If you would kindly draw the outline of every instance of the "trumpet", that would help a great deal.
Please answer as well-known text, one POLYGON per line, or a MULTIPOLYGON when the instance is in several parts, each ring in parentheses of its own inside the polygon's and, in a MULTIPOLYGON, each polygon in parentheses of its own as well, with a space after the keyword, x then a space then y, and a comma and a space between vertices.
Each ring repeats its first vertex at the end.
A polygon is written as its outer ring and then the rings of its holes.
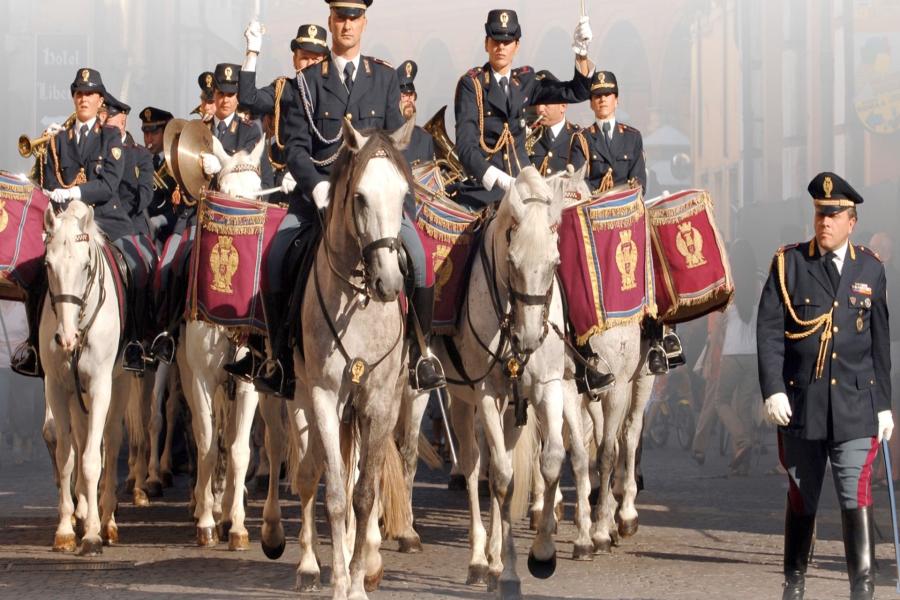
MULTIPOLYGON (((48 134, 32 139, 25 134, 20 135, 18 139, 17 146, 20 155, 24 158, 31 156, 36 156, 43 153, 45 146, 58 134, 48 134)), ((63 129, 69 128, 75 121, 76 114, 74 111, 66 120, 63 125, 63 129)))

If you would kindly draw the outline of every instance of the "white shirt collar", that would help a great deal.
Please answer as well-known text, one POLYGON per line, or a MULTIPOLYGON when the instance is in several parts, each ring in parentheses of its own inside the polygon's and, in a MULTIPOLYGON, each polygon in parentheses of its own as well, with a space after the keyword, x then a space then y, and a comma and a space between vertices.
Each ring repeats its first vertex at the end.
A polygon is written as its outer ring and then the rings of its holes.
POLYGON ((225 119, 221 120, 214 116, 214 129, 218 130, 218 124, 221 122, 225 122, 226 128, 230 127, 233 120, 235 116, 235 113, 233 113, 228 116, 225 119))
MULTIPOLYGON (((843 245, 838 248, 834 250, 835 257, 833 260, 837 266, 839 273, 847 254, 849 243, 849 239, 843 245)), ((819 245, 818 249, 821 256, 824 256, 827 252, 819 245)))
POLYGON ((88 129, 88 132, 92 131, 97 118, 95 117, 84 123, 76 120, 74 127, 76 133, 77 139, 80 139, 81 131, 81 126, 86 125, 88 129))
POLYGON ((613 134, 615 130, 617 121, 614 115, 612 117, 606 120, 602 120, 598 119, 596 121, 598 128, 602 133, 603 130, 603 123, 610 122, 610 134, 613 134))
POLYGON ((357 54, 353 59, 349 60, 343 57, 337 56, 332 52, 331 56, 342 82, 344 79, 344 70, 348 61, 354 64, 353 78, 354 82, 359 70, 359 64, 361 55, 357 54))
POLYGON ((508 82, 511 83, 512 68, 510 68, 506 74, 502 74, 491 68, 494 80, 499 83, 501 78, 506 77, 508 82))
POLYGON ((556 138, 557 137, 566 124, 566 120, 564 119, 558 123, 554 125, 550 126, 550 130, 556 138))

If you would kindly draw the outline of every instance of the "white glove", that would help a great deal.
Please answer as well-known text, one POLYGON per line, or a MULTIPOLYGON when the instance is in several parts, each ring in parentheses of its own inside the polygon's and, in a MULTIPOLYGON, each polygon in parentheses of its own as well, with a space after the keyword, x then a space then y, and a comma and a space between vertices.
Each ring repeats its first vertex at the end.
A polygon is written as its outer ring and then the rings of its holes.
POLYGON ((56 135, 65 128, 61 125, 55 122, 50 124, 47 128, 44 133, 46 135, 56 135))
POLYGON ((785 426, 789 424, 792 412, 788 398, 786 394, 778 392, 765 399, 766 415, 769 422, 774 425, 785 426))
POLYGON ((575 53, 580 56, 588 56, 588 48, 593 36, 589 21, 589 17, 583 15, 579 20, 574 31, 572 48, 575 53))
POLYGON ((245 31, 244 36, 246 40, 246 51, 248 52, 259 53, 261 49, 263 30, 262 25, 255 19, 250 22, 245 31))
POLYGON ((313 201, 318 209, 323 209, 327 208, 329 201, 330 183, 327 181, 322 181, 315 186, 312 192, 313 201))
POLYGON ((151 227, 154 231, 158 230, 166 225, 168 221, 165 215, 157 215, 150 218, 149 221, 151 227))
POLYGON ((50 193, 50 199, 53 203, 57 204, 61 204, 68 200, 71 196, 70 189, 61 188, 57 188, 50 193))
POLYGON ((290 194, 296 187, 297 183, 292 174, 288 171, 285 175, 282 181, 281 187, 281 191, 286 194, 290 194))
POLYGON ((516 179, 504 172, 501 172, 498 176, 495 182, 495 186, 499 186, 503 191, 508 192, 515 183, 516 179))
POLYGON ((219 173, 222 169, 221 163, 215 155, 207 153, 201 153, 201 160, 203 169, 205 174, 211 176, 219 173))
POLYGON ((891 410, 880 411, 877 415, 878 419, 878 431, 877 440, 880 444, 882 440, 890 440, 894 426, 891 410))

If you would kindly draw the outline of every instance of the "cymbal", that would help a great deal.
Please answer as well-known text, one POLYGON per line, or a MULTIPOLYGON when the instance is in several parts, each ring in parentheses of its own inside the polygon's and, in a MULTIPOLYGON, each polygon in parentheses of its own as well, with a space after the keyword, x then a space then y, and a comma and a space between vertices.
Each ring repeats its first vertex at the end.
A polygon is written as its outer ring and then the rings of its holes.
POLYGON ((202 166, 201 153, 213 153, 213 140, 211 131, 208 124, 200 120, 193 120, 186 123, 177 137, 172 148, 175 166, 173 174, 183 190, 195 201, 200 199, 202 191, 208 187, 211 178, 205 174, 202 166))
POLYGON ((164 157, 169 173, 174 173, 173 156, 172 151, 174 143, 184 127, 187 123, 185 119, 174 118, 169 121, 166 126, 164 132, 163 149, 164 157))

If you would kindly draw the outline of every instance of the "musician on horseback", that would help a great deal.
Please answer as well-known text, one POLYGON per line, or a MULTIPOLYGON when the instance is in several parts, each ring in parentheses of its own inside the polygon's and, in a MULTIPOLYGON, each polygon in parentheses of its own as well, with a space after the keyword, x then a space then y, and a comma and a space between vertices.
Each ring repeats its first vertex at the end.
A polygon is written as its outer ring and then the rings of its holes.
MULTIPOLYGON (((414 82, 418 72, 418 65, 413 60, 406 60, 397 68, 397 72, 400 89, 400 110, 404 119, 415 118, 417 111, 416 103, 418 97, 414 82)), ((420 126, 416 126, 413 131, 412 139, 409 146, 402 152, 412 168, 420 164, 435 161, 435 146, 433 136, 420 126)), ((415 213, 415 206, 406 206, 411 215, 415 213)), ((411 197, 407 199, 412 201, 411 197)))
POLYGON ((140 111, 141 127, 144 138, 144 145, 151 154, 151 159, 154 171, 152 188, 153 196, 147 210, 150 237, 159 251, 173 230, 176 220, 176 205, 180 206, 181 192, 177 188, 177 183, 167 167, 163 150, 164 131, 166 126, 174 117, 170 112, 149 106, 140 111))
MULTIPOLYGON (((285 130, 288 168, 303 198, 304 208, 296 214, 302 228, 318 222, 317 210, 323 210, 329 204, 331 167, 340 149, 342 121, 346 118, 359 130, 372 129, 396 130, 404 124, 400 109, 400 91, 396 72, 386 62, 360 54, 361 41, 367 22, 366 10, 373 0, 325 0, 330 6, 328 25, 332 35, 332 50, 321 63, 303 69, 296 78, 299 101, 289 106, 285 113, 285 130)), ((430 335, 434 295, 433 288, 426 287, 425 255, 419 238, 408 215, 404 215, 401 237, 412 267, 415 285, 411 298, 411 312, 417 315, 426 346, 430 335)), ((414 385, 422 390, 443 386, 443 372, 438 362, 427 349, 413 343, 410 355, 414 385)), ((287 332, 275 338, 279 346, 273 349, 276 375, 284 383, 279 386, 284 392, 293 378, 291 350, 287 332)), ((266 304, 286 304, 292 285, 282 283, 280 297, 266 304)))
MULTIPOLYGON (((141 252, 130 238, 134 231, 133 223, 118 194, 125 167, 125 160, 121 131, 114 127, 101 125, 97 117, 107 93, 99 72, 89 68, 78 69, 70 88, 75 108, 75 118, 67 128, 53 123, 47 130, 56 136, 51 142, 44 170, 44 188, 50 191, 50 200, 55 210, 63 210, 71 200, 80 200, 93 208, 95 221, 111 242, 122 251, 129 268, 134 272, 140 272, 141 252)), ((37 346, 40 313, 47 286, 46 275, 43 270, 26 300, 26 312, 29 328, 29 339, 16 350, 11 361, 12 369, 23 375, 37 377, 42 375, 37 346)), ((132 321, 126 332, 127 340, 125 366, 128 370, 142 371, 144 367, 143 344, 136 339, 132 321)))
POLYGON ((213 72, 205 71, 198 76, 198 85, 200 89, 199 102, 198 106, 191 111, 190 115, 197 115, 205 122, 211 120, 216 110, 214 99, 215 87, 214 80, 215 76, 213 72))
MULTIPOLYGON (((526 140, 526 148, 532 163, 544 177, 567 170, 567 164, 572 164, 578 169, 583 163, 583 157, 580 162, 573 161, 572 149, 575 144, 582 144, 581 127, 566 120, 567 103, 546 103, 536 104, 537 123, 533 123, 531 132, 526 140)), ((549 79, 556 81, 556 77, 549 71, 540 71, 537 75, 538 80, 549 79)))

